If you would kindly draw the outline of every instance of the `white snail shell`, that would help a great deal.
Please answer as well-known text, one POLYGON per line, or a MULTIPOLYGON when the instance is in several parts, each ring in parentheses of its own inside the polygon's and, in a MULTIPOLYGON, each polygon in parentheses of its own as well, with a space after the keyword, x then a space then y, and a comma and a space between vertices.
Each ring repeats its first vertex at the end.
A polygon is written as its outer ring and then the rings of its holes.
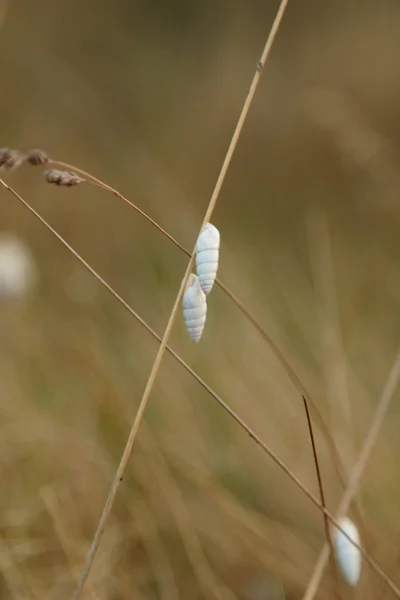
POLYGON ((204 327, 206 319, 207 308, 206 297, 200 285, 198 277, 194 274, 191 274, 188 279, 187 286, 182 299, 183 312, 186 328, 190 339, 196 343, 200 340, 204 327))
POLYGON ((196 268, 199 279, 200 285, 204 293, 208 294, 211 290, 215 281, 218 268, 219 255, 220 237, 218 229, 210 223, 207 223, 202 229, 197 240, 196 247, 196 268))
MULTIPOLYGON (((361 570, 361 553, 359 549, 352 544, 344 535, 341 531, 336 528, 334 530, 334 550, 337 562, 341 573, 346 582, 355 588, 360 578, 361 570)), ((344 517, 337 522, 350 538, 358 545, 360 545, 360 540, 358 530, 355 524, 349 518, 344 517)))

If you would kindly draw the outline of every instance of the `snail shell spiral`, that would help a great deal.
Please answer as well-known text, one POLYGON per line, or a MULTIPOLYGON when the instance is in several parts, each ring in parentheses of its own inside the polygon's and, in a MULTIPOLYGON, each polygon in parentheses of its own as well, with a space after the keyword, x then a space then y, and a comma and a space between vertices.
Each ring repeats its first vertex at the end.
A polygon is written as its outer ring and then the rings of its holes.
POLYGON ((205 325, 207 309, 206 297, 200 285, 198 277, 194 274, 190 274, 188 281, 187 286, 182 299, 183 314, 187 332, 191 340, 197 343, 200 339, 205 325))
POLYGON ((214 284, 217 274, 219 257, 220 237, 218 229, 210 223, 207 223, 203 228, 197 240, 196 247, 196 269, 200 285, 205 294, 209 294, 214 284))

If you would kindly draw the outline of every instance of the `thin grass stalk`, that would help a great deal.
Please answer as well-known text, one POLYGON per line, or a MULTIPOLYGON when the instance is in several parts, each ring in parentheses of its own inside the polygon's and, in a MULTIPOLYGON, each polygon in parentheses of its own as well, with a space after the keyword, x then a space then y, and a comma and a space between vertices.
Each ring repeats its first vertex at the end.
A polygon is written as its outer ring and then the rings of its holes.
MULTIPOLYGON (((357 490, 360 479, 376 442, 391 402, 400 380, 400 350, 399 350, 389 375, 380 399, 362 449, 350 476, 349 482, 338 509, 336 519, 343 517, 348 511, 353 498, 357 490)), ((328 557, 328 549, 325 544, 318 559, 312 575, 310 579, 302 600, 312 600, 316 594, 325 569, 328 557)), ((397 587, 393 588, 389 585, 393 592, 399 597, 399 591, 397 587)))
MULTIPOLYGON (((119 488, 128 461, 157 375, 160 367, 186 285, 194 263, 196 244, 194 246, 177 295, 161 342, 143 394, 119 465, 94 537, 74 598, 76 600, 80 598, 86 580, 88 576, 97 550, 100 544, 103 532, 119 488)), ((198 232, 210 220, 217 202, 228 170, 250 108, 258 86, 263 68, 273 44, 286 8, 288 0, 282 0, 257 67, 230 143, 219 175, 200 228, 198 232)))
MULTIPOLYGON (((322 506, 326 511, 326 505, 325 496, 316 445, 313 428, 307 401, 304 395, 302 395, 306 416, 310 439, 313 455, 318 484, 320 494, 320 498, 322 506)), ((329 550, 329 555, 334 589, 337 600, 341 600, 340 586, 336 562, 334 556, 334 552, 329 522, 326 512, 323 512, 323 516, 326 539, 329 550)))
MULTIPOLYGON (((364 558, 375 572, 386 582, 389 587, 400 599, 400 591, 375 561, 360 547, 351 540, 338 521, 321 503, 286 465, 262 440, 232 408, 188 365, 183 361, 177 353, 167 346, 166 350, 189 372, 233 419, 270 457, 286 474, 309 499, 318 509, 325 513, 330 521, 337 527, 350 542, 359 549, 364 558)), ((39 213, 10 186, 0 178, 0 184, 26 207, 28 211, 43 224, 72 254, 109 292, 151 335, 161 342, 161 338, 134 310, 66 241, 39 213)))

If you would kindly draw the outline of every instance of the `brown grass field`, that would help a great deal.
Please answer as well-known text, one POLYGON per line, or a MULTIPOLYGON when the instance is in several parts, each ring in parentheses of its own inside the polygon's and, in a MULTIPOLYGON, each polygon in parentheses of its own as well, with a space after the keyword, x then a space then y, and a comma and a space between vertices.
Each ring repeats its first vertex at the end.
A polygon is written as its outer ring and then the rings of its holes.
MULTIPOLYGON (((220 279, 244 302, 292 366, 322 418, 344 468, 340 478, 327 439, 311 409, 327 508, 335 515, 400 348, 400 3, 390 0, 290 1, 212 218, 221 233, 220 279)), ((52 158, 77 165, 106 181, 138 205, 187 248, 192 249, 255 68, 278 7, 277 1, 219 2, 120 0, 0 0, 1 145, 19 149, 43 148, 52 158)), ((39 273, 34 288, 20 300, 1 298, 0 321, 0 600, 70 600, 73 595, 157 351, 157 342, 10 193, 0 188, 1 232, 13 232, 29 244, 39 273)), ((82 597, 92 600, 302 600, 325 538, 322 514, 293 482, 170 355, 165 354, 133 452, 82 597)), ((183 253, 119 198, 86 183, 70 189, 47 185, 40 167, 24 166, 0 173, 158 333, 162 336, 188 260, 183 253)), ((319 493, 302 398, 271 347, 217 286, 210 295, 206 328, 198 346, 189 342, 180 313, 170 340, 171 347, 231 406, 316 497, 319 493)), ((376 442, 372 447, 349 514, 359 527, 363 547, 399 588, 400 584, 400 395, 396 388, 376 442)), ((360 583, 354 591, 340 581, 340 599, 387 600, 397 597, 374 570, 364 562, 360 583)), ((322 600, 337 598, 329 565, 315 597, 322 600)))

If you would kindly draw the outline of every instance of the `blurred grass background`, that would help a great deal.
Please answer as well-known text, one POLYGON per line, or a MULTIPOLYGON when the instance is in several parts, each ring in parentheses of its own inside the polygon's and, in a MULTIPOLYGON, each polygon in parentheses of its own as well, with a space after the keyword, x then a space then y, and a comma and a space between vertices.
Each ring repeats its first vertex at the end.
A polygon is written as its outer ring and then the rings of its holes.
MULTIPOLYGON (((391 1, 290 2, 213 218, 222 235, 220 277, 247 304, 288 357, 318 405, 349 473, 354 463, 400 343, 399 227, 400 59, 399 49, 400 3, 391 1)), ((243 1, 57 0, 0 0, 1 145, 26 150, 35 146, 96 174, 129 197, 191 249, 276 8, 277 2, 243 1)), ((0 464, 3 484, 0 499, 0 599, 70 599, 102 509, 157 349, 156 343, 20 204, 2 189, 0 193, 1 231, 13 231, 30 245, 40 274, 35 290, 21 301, 1 303, 0 464)), ((322 517, 294 485, 227 416, 170 356, 165 357, 129 467, 87 586, 87 597, 99 600, 204 598, 252 600, 300 599, 324 539, 322 517)), ((45 185, 39 169, 23 167, 4 176, 160 334, 164 330, 185 265, 185 257, 138 215, 114 197, 94 188, 58 189, 45 185)), ((199 347, 190 343, 179 318, 170 344, 231 404, 313 492, 318 493, 302 402, 268 346, 218 288, 211 295, 206 329, 199 347)), ((357 499, 364 545, 399 585, 399 412, 397 395, 365 472, 357 499)), ((321 433, 316 433, 328 504, 334 512, 343 492, 321 433)), ((356 598, 390 598, 380 579, 365 566, 356 598)), ((328 571, 317 598, 334 597, 328 571)), ((354 597, 343 585, 343 598, 354 597)))

